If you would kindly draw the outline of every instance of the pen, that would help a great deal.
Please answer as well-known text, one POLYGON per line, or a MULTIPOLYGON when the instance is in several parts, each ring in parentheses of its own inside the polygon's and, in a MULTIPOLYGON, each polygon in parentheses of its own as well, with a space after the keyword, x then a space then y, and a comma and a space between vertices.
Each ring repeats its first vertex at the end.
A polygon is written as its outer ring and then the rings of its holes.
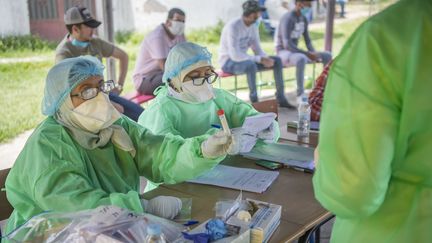
POLYGON ((311 173, 311 174, 315 171, 312 169, 310 169, 298 167, 290 167, 298 171, 300 171, 306 173, 311 173))
POLYGON ((199 223, 199 221, 195 220, 190 220, 188 221, 182 225, 186 226, 189 226, 199 223))
POLYGON ((211 124, 211 127, 214 128, 220 129, 222 127, 220 125, 216 124, 211 124))
POLYGON ((225 133, 228 135, 232 135, 231 134, 226 118, 224 114, 224 110, 222 109, 221 109, 217 111, 217 113, 221 122, 221 124, 225 133))

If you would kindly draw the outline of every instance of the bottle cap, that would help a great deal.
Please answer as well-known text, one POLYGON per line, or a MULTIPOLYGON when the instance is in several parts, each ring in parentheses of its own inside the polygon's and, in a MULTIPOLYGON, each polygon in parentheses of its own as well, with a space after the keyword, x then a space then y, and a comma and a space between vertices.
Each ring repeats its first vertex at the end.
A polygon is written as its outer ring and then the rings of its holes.
POLYGON ((161 227, 157 224, 151 224, 147 226, 147 234, 152 235, 160 235, 161 233, 161 227))

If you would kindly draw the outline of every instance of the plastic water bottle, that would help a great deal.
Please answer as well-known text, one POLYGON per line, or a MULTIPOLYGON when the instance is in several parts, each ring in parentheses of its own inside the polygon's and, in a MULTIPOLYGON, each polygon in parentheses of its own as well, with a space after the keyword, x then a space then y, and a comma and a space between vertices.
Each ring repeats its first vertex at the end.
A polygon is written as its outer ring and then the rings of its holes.
POLYGON ((165 243, 167 242, 164 235, 161 230, 161 227, 157 224, 149 224, 147 228, 147 235, 144 242, 147 243, 165 243))
POLYGON ((298 107, 298 115, 299 119, 298 120, 297 133, 298 137, 307 137, 309 136, 310 122, 310 117, 311 111, 310 106, 308 102, 308 98, 307 97, 303 95, 302 98, 301 102, 298 107))

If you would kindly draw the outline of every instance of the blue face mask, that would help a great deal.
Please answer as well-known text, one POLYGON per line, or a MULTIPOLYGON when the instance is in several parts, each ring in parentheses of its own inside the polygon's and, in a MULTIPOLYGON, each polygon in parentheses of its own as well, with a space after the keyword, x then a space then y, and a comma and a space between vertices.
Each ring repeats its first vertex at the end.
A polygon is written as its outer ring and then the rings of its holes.
POLYGON ((309 7, 304 7, 300 10, 302 15, 304 16, 308 16, 308 15, 311 10, 311 8, 309 7))
POLYGON ((83 48, 87 47, 90 43, 89 42, 85 42, 74 39, 73 39, 71 43, 72 43, 72 45, 83 48))
POLYGON ((262 19, 260 16, 254 23, 254 24, 258 29, 260 24, 262 20, 262 19))

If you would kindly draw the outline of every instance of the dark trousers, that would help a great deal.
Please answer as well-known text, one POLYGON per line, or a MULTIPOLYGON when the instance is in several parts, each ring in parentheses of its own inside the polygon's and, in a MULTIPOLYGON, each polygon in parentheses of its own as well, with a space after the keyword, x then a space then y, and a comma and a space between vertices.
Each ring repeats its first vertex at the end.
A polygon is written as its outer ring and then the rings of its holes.
MULTIPOLYGON (((225 72, 235 74, 246 74, 250 93, 249 97, 251 102, 257 102, 258 98, 256 84, 256 72, 260 70, 264 70, 266 68, 262 64, 249 60, 238 62, 234 61, 230 59, 223 65, 222 70, 225 72)), ((274 66, 272 67, 275 81, 276 85, 276 97, 280 103, 286 101, 284 94, 284 83, 282 70, 283 68, 282 63, 280 58, 275 56, 270 56, 274 61, 274 66)))
POLYGON ((135 121, 137 121, 140 115, 144 110, 141 106, 126 99, 115 94, 110 93, 109 96, 110 100, 121 105, 124 109, 124 113, 123 114, 135 121))

